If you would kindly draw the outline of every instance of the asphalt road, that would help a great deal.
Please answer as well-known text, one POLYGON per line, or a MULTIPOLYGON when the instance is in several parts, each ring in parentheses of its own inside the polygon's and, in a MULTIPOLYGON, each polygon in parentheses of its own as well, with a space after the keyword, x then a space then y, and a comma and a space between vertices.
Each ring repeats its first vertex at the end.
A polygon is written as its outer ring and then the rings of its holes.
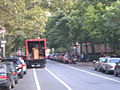
POLYGON ((24 78, 19 80, 19 84, 17 84, 13 90, 115 90, 120 90, 120 77, 115 77, 112 75, 108 75, 100 72, 94 71, 93 67, 90 67, 79 64, 72 65, 68 64, 62 64, 57 62, 49 61, 48 59, 46 66, 47 67, 42 69, 40 68, 32 68, 27 70, 27 75, 24 76, 24 78))

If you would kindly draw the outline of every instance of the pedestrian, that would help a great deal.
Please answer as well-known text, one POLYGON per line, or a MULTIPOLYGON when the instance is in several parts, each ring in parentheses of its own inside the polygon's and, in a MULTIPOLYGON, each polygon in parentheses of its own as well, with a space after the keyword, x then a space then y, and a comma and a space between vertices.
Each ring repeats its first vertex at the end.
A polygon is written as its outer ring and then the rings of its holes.
POLYGON ((84 52, 82 52, 80 56, 81 63, 82 62, 84 62, 86 58, 86 56, 84 52))
POLYGON ((74 64, 76 63, 76 55, 73 54, 71 57, 71 63, 74 64))
POLYGON ((80 52, 77 56, 77 62, 80 63, 81 59, 80 55, 81 57, 80 52))

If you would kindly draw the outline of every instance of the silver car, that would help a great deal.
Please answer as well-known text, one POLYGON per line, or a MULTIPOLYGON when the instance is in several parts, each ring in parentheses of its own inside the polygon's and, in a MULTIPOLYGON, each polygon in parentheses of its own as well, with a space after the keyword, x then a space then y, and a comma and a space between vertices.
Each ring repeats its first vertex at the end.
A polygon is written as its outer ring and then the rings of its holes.
POLYGON ((99 60, 95 62, 95 70, 102 71, 102 65, 107 58, 108 57, 101 57, 98 59, 99 60))
POLYGON ((102 70, 106 72, 105 73, 109 74, 110 72, 114 72, 114 69, 117 61, 118 63, 120 60, 120 58, 107 58, 104 62, 102 66, 102 70))

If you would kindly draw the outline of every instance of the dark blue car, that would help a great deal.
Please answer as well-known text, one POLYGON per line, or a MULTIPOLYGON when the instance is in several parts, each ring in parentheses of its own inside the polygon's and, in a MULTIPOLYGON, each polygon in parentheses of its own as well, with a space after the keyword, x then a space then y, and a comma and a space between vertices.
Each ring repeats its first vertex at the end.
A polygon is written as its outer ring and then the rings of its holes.
POLYGON ((2 89, 3 90, 3 89, 7 90, 11 90, 11 88, 14 88, 14 78, 12 74, 6 64, 0 64, 0 89, 2 89))

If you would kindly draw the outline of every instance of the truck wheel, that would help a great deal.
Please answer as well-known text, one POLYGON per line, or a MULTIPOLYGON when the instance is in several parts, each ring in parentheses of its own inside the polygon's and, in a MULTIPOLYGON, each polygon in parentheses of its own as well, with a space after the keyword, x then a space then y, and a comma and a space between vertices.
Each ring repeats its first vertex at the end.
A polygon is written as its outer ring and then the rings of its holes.
POLYGON ((30 65, 27 65, 28 70, 30 67, 30 65))
POLYGON ((28 72, 24 71, 24 75, 26 75, 26 73, 28 72))
POLYGON ((45 66, 45 64, 41 64, 41 68, 44 68, 45 66))

